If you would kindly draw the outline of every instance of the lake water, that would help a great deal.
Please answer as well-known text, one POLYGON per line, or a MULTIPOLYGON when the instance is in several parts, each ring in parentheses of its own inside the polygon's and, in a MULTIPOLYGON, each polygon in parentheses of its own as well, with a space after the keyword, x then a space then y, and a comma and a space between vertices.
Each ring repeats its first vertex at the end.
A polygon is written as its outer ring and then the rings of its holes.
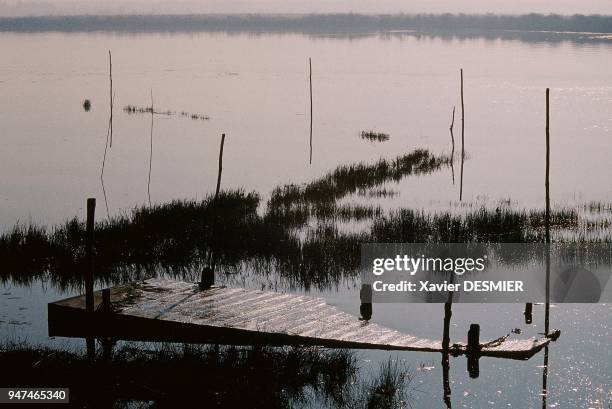
MULTIPOLYGON (((551 193, 554 207, 579 207, 590 202, 609 202, 612 197, 612 43, 542 42, 447 38, 406 34, 343 37, 290 34, 239 34, 205 33, 171 34, 62 33, 20 34, 1 33, 0 38, 0 120, 3 148, 0 152, 0 231, 31 222, 52 226, 74 216, 84 217, 85 197, 98 197, 98 218, 106 216, 100 173, 106 142, 109 108, 108 49, 112 50, 115 103, 112 146, 107 151, 104 182, 110 216, 149 202, 147 192, 151 135, 151 115, 124 113, 124 105, 149 106, 152 92, 155 109, 208 115, 210 120, 194 120, 176 115, 154 115, 150 194, 152 202, 198 198, 215 191, 220 133, 226 133, 222 187, 257 191, 265 197, 279 184, 307 182, 341 165, 390 158, 421 148, 451 154, 449 127, 455 106, 455 144, 460 149, 459 67, 464 68, 466 162, 464 172, 464 203, 491 206, 508 201, 516 208, 541 209, 544 203, 544 136, 545 88, 551 88, 551 193), (310 114, 308 68, 309 56, 313 66, 313 162, 308 164, 310 114), (358 137, 362 129, 388 133, 390 141, 374 144, 358 137), (92 110, 84 112, 83 100, 91 100, 92 110)), ((548 407, 608 408, 612 399, 611 305, 563 304, 551 308, 551 328, 561 328, 561 337, 549 349, 548 407)), ((451 358, 451 397, 455 407, 541 407, 542 352, 527 361, 481 358, 479 379, 468 377, 465 358, 451 358)), ((37 281, 27 287, 9 281, 0 285, 0 337, 56 345, 67 341, 46 336, 46 303, 77 292, 57 289, 37 281)), ((543 306, 534 306, 534 325, 525 326, 520 304, 464 304, 453 306, 451 341, 464 341, 470 322, 480 322, 483 339, 493 339, 521 327, 526 338, 543 331, 543 306)), ((432 174, 408 178, 388 186, 400 194, 377 201, 385 208, 410 207, 430 212, 458 209, 459 181, 453 184, 450 168, 432 174)), ((415 407, 443 408, 440 354, 360 351, 360 363, 367 369, 390 357, 406 361, 416 372, 415 407)), ((374 321, 419 336, 439 339, 442 333, 443 305, 375 305, 374 321)), ((359 312, 357 284, 349 281, 336 290, 310 292, 350 313, 359 312)), ((246 279, 249 284, 258 287, 263 279, 246 279)))
MULTIPOLYGON (((4 148, 0 153, 1 226, 5 229, 17 221, 53 224, 82 213, 86 197, 102 197, 100 177, 109 113, 108 49, 112 50, 115 100, 113 147, 108 152, 104 181, 111 215, 146 202, 150 146, 150 116, 123 113, 125 105, 150 106, 151 90, 156 109, 210 115, 210 121, 158 116, 154 120, 151 201, 201 197, 215 189, 220 133, 227 133, 222 187, 257 191, 265 195, 278 184, 305 182, 344 163, 390 158, 422 146, 436 153, 451 152, 449 128, 454 105, 456 146, 460 150, 459 67, 464 68, 466 119, 465 144, 468 157, 464 171, 464 200, 496 202, 509 199, 526 208, 543 207, 545 87, 551 88, 551 192, 553 203, 563 205, 611 199, 612 187, 606 181, 612 174, 611 126, 612 116, 612 43, 581 44, 566 42, 552 44, 480 39, 447 39, 406 35, 345 38, 286 35, 164 34, 1 34, 0 41, 4 56, 0 62, 0 91, 3 97, 0 112, 4 148), (313 163, 309 166, 309 106, 308 57, 313 61, 313 163), (359 139, 359 132, 369 129, 390 134, 390 142, 375 144, 359 139), (91 99, 91 112, 83 111, 83 100, 91 99)), ((406 180, 392 188, 403 193, 392 203, 419 208, 445 208, 458 199, 459 183, 453 185, 449 170, 425 177, 406 180)))

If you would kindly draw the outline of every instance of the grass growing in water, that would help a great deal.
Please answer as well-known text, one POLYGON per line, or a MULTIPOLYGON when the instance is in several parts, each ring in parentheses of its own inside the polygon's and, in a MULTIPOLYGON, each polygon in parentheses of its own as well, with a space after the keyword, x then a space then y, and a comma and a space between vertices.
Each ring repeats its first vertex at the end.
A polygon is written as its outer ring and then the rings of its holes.
POLYGON ((70 387, 70 400, 73 407, 105 403, 107 407, 131 407, 139 402, 153 402, 155 408, 194 407, 241 407, 288 408, 309 398, 306 391, 313 390, 333 403, 352 382, 358 372, 355 355, 345 350, 325 350, 314 348, 226 347, 162 344, 155 346, 129 343, 117 348, 108 360, 100 357, 91 365, 84 354, 74 351, 31 346, 23 343, 0 343, 0 383, 24 386, 70 387))
MULTIPOLYGON (((260 195, 238 191, 222 191, 215 205, 212 195, 201 201, 178 201, 135 209, 129 213, 96 224, 96 279, 103 284, 117 284, 163 273, 180 279, 197 280, 210 255, 214 251, 220 273, 253 272, 263 277, 274 273, 284 287, 330 289, 346 278, 352 279, 358 275, 360 243, 368 242, 542 242, 544 234, 544 213, 540 211, 519 211, 503 205, 494 210, 483 208, 471 210, 464 214, 445 213, 431 214, 409 209, 403 209, 386 214, 378 207, 338 203, 342 198, 411 175, 433 172, 448 164, 448 158, 418 150, 391 160, 381 160, 373 164, 342 166, 306 185, 285 185, 274 190, 262 214, 257 210, 262 208, 260 195), (366 230, 359 232, 341 232, 337 222, 367 221, 366 230), (315 217, 320 223, 314 226, 309 223, 315 217)), ((18 225, 0 236, 0 279, 26 284, 35 279, 49 279, 61 288, 80 287, 85 269, 85 225, 81 220, 74 219, 53 229, 30 225, 18 225)), ((581 231, 588 228, 572 208, 552 212, 552 231, 581 231)), ((598 241, 611 241, 605 235, 598 241)))
POLYGON ((377 142, 385 142, 387 141, 391 138, 388 134, 380 132, 375 132, 371 130, 367 130, 369 131, 362 131, 360 134, 361 139, 370 140, 368 141, 377 142))
POLYGON ((169 110, 163 111, 154 111, 152 107, 140 107, 132 105, 127 105, 122 110, 128 114, 151 114, 151 113, 159 115, 176 115, 194 120, 209 120, 210 117, 202 114, 192 113, 182 111, 178 113, 174 111, 169 110))
POLYGON ((396 408, 408 403, 413 398, 411 385, 415 372, 392 359, 381 363, 377 372, 369 373, 358 367, 356 356, 351 351, 295 347, 278 348, 257 346, 247 347, 125 343, 115 348, 110 357, 99 356, 91 364, 84 353, 75 350, 33 346, 26 343, 0 342, 0 384, 16 384, 22 387, 70 387, 70 404, 65 407, 99 406, 121 408, 131 408, 148 402, 147 407, 164 408, 187 407, 231 407, 290 408, 307 404, 314 397, 327 407, 342 409, 367 408, 396 408))

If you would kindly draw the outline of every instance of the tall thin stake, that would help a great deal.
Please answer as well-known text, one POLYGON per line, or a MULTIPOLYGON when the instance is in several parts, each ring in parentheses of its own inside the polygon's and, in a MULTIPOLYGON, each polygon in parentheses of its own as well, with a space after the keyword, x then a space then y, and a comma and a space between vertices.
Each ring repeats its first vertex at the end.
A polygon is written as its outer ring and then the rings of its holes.
MULTIPOLYGON (((549 333, 550 301, 550 195, 549 188, 550 154, 550 117, 549 90, 547 87, 546 92, 546 164, 545 179, 546 201, 545 226, 546 234, 545 238, 546 242, 546 295, 544 331, 546 337, 549 333)), ((546 345, 544 353, 542 392, 542 408, 547 408, 547 384, 549 360, 548 345, 546 345)))
POLYGON ((461 161, 460 184, 460 201, 462 201, 463 183, 464 159, 465 154, 464 151, 464 140, 465 120, 464 109, 463 76, 463 69, 460 69, 461 79, 461 104, 462 118, 461 137, 462 141, 461 154, 461 161))
POLYGON ((112 70, 112 55, 109 49, 109 64, 110 92, 110 96, 109 101, 110 109, 108 125, 105 146, 102 165, 100 176, 107 216, 110 220, 110 216, 107 197, 104 182, 104 173, 107 154, 109 147, 112 147, 113 123, 113 117, 114 95, 113 89, 112 70))
POLYGON ((452 116, 452 121, 450 125, 450 131, 452 146, 452 150, 451 154, 450 163, 452 174, 452 179, 453 185, 455 184, 454 167, 454 157, 455 145, 453 129, 454 128, 455 112, 455 106, 453 107, 452 116))
POLYGON ((221 181, 222 172, 223 152, 225 136, 225 133, 222 134, 220 148, 218 166, 218 176, 215 195, 215 200, 217 199, 220 191, 221 181))
POLYGON ((202 287, 214 283, 214 273, 215 271, 217 254, 216 249, 216 235, 218 219, 218 198, 220 191, 222 171, 223 152, 225 136, 223 132, 221 140, 219 156, 217 184, 212 206, 213 210, 212 237, 211 247, 210 264, 209 262, 210 267, 204 267, 202 273, 202 277, 200 282, 202 287))
POLYGON ((112 124, 114 100, 113 84, 112 73, 112 57, 110 49, 109 52, 109 67, 110 89, 110 147, 112 147, 113 135, 113 126, 112 124))
POLYGON ((548 335, 549 329, 549 318, 550 296, 550 193, 549 189, 550 185, 550 118, 549 90, 547 87, 546 92, 546 167, 545 178, 546 200, 545 226, 546 232, 546 294, 545 317, 545 334, 548 335))
POLYGON ((550 170, 550 113, 549 94, 549 90, 547 87, 546 92, 546 165, 545 178, 546 200, 546 211, 545 215, 546 219, 546 243, 550 243, 550 194, 549 190, 550 182, 549 176, 550 170))
POLYGON ((152 89, 151 90, 151 113, 150 136, 150 149, 149 164, 148 177, 147 192, 148 196, 149 208, 151 205, 151 199, 150 188, 151 180, 152 166, 153 144, 153 134, 154 112, 154 103, 152 89))
MULTIPOLYGON (((86 241, 86 254, 87 268, 85 278, 85 296, 86 310, 88 317, 88 325, 93 329, 94 297, 94 227, 96 198, 87 198, 86 241)), ((92 336, 86 338, 87 352, 90 361, 93 361, 95 354, 95 340, 92 336)))
POLYGON ((309 56, 309 71, 310 93, 310 150, 309 163, 312 164, 312 159, 313 147, 312 143, 313 127, 313 105, 312 84, 312 66, 311 59, 309 56))
MULTIPOLYGON (((443 399, 448 409, 451 407, 451 390, 449 378, 450 363, 449 359, 450 345, 450 325, 452 313, 453 292, 449 292, 447 300, 444 305, 444 322, 442 342, 442 359, 443 389, 444 396, 443 399)), ((455 282, 454 281, 455 274, 454 271, 451 275, 451 283, 455 282)))

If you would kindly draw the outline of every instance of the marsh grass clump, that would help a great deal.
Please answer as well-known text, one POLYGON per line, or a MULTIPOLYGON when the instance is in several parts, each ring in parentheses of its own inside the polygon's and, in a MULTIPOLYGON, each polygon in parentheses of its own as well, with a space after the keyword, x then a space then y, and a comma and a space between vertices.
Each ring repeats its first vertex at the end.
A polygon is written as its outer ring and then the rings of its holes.
MULTIPOLYGON (((188 280, 199 279, 202 269, 209 266, 214 255, 218 273, 226 277, 233 273, 253 272, 264 279, 274 273, 278 284, 287 288, 330 289, 347 279, 353 280, 359 273, 360 244, 370 242, 415 243, 511 243, 544 242, 545 215, 543 211, 516 210, 504 203, 493 209, 471 205, 463 207, 460 214, 445 212, 431 214, 410 208, 384 213, 381 207, 340 201, 351 194, 372 191, 389 192, 380 185, 412 175, 427 174, 449 165, 449 157, 432 155, 427 150, 417 150, 390 160, 383 159, 371 164, 344 165, 305 185, 290 184, 277 187, 262 210, 260 195, 237 190, 221 192, 217 199, 211 194, 201 201, 183 200, 136 208, 126 213, 96 223, 95 279, 104 284, 115 284, 161 275, 188 280), (351 227, 359 222, 365 227, 341 232, 342 223, 352 223, 351 227)), ((33 279, 47 279, 61 288, 80 288, 85 270, 85 225, 82 220, 74 219, 53 228, 18 224, 0 236, 0 279, 29 284, 33 279)), ((551 213, 553 240, 564 240, 571 233, 570 241, 609 242, 609 217, 587 219, 572 209, 559 209, 551 213)))
POLYGON ((368 141, 375 142, 385 142, 389 140, 390 138, 389 134, 384 133, 380 132, 377 132, 370 130, 366 131, 362 131, 360 134, 361 139, 370 140, 368 141))
POLYGON ((363 194, 372 189, 390 181, 397 182, 410 175, 431 173, 450 163, 450 159, 445 156, 435 156, 424 150, 416 150, 408 154, 400 156, 392 160, 381 159, 373 164, 360 163, 352 165, 342 165, 318 179, 304 185, 289 184, 277 187, 273 191, 267 205, 267 217, 281 223, 285 223, 293 228, 301 227, 307 224, 313 216, 321 220, 328 220, 354 221, 377 217, 383 212, 379 208, 360 206, 346 207, 336 203, 347 196, 357 193, 363 194))
POLYGON ((118 407, 116 403, 124 403, 126 408, 140 401, 154 402, 155 408, 194 407, 193 402, 197 402, 197 407, 252 407, 255 402, 263 408, 288 408, 306 399, 306 389, 313 389, 322 393, 337 393, 346 388, 357 373, 356 360, 352 353, 344 350, 330 351, 316 348, 230 347, 165 344, 158 345, 127 343, 116 348, 109 360, 99 356, 94 364, 89 363, 85 354, 75 350, 31 346, 24 343, 0 343, 0 381, 3 385, 16 383, 23 387, 45 385, 49 387, 70 387, 71 403, 77 407, 106 403, 105 407, 118 407))
POLYGON ((364 189, 366 188, 358 190, 357 194, 362 197, 377 198, 392 198, 399 195, 399 192, 389 189, 384 188, 378 189, 364 189))
POLYGON ((129 114, 144 113, 152 113, 154 108, 150 107, 139 107, 131 105, 128 105, 123 108, 123 111, 129 114))
POLYGON ((274 189, 268 204, 269 211, 298 204, 333 203, 348 195, 353 194, 366 189, 370 189, 391 181, 397 182, 410 175, 425 174, 431 173, 450 164, 450 158, 444 155, 438 156, 432 154, 425 150, 416 150, 408 154, 400 156, 392 160, 381 159, 373 164, 360 163, 356 164, 339 166, 333 171, 303 186, 292 184, 282 186, 274 189))
MULTIPOLYGON (((219 252, 221 262, 241 259, 266 251, 253 249, 257 244, 256 238, 262 235, 272 238, 283 231, 272 232, 265 229, 256 211, 260 198, 254 194, 246 194, 240 191, 221 192, 216 201, 210 196, 201 202, 191 201, 176 201, 152 207, 135 208, 131 213, 96 223, 96 276, 100 278, 126 270, 137 271, 154 271, 156 267, 166 267, 177 272, 193 266, 206 257, 213 247, 219 252), (214 239, 212 228, 217 219, 214 239)), ((77 279, 81 279, 85 260, 85 223, 74 219, 51 230, 34 226, 17 226, 11 231, 0 236, 0 255, 4 260, 0 268, 0 276, 44 276, 48 274, 77 279)))
POLYGON ((83 108, 85 112, 89 112, 91 108, 91 101, 89 99, 85 99, 83 103, 83 108))
POLYGON ((380 364, 377 373, 375 373, 368 379, 364 379, 354 385, 353 390, 348 395, 343 407, 354 409, 386 409, 411 407, 415 397, 416 388, 412 385, 415 375, 415 371, 405 364, 401 363, 396 360, 390 358, 380 364))
POLYGON ((205 115, 194 113, 190 113, 185 111, 181 111, 180 114, 181 117, 184 117, 189 118, 193 120, 208 120, 211 118, 210 117, 205 115))
POLYGON ((165 115, 169 116, 176 115, 194 120, 209 120, 210 117, 202 114, 192 113, 182 111, 178 113, 174 111, 170 110, 162 111, 154 110, 153 107, 140 107, 132 105, 127 105, 122 110, 128 114, 148 114, 165 115))
MULTIPOLYGON (((539 242, 543 241, 544 211, 518 211, 507 208, 499 208, 492 210, 483 207, 464 215, 456 215, 449 213, 429 214, 409 209, 402 209, 376 220, 372 227, 373 240, 383 242, 406 242, 459 243, 476 242, 491 243, 495 242, 512 243, 539 242)), ((555 228, 562 228, 575 227, 578 223, 576 213, 570 210, 566 209, 551 213, 551 226, 555 228)))
POLYGON ((601 214, 612 213, 612 202, 600 202, 593 201, 586 203, 583 207, 584 210, 590 213, 595 214, 601 214))
POLYGON ((160 344, 127 342, 116 346, 109 358, 99 354, 91 364, 85 353, 73 347, 51 347, 31 345, 25 342, 2 341, 0 345, 0 382, 4 384, 17 384, 23 387, 70 387, 70 407, 99 406, 121 408, 137 407, 140 402, 147 402, 155 408, 196 407, 232 407, 290 408, 306 406, 314 397, 326 407, 342 409, 368 408, 387 409, 410 406, 417 390, 413 384, 416 372, 400 362, 390 358, 380 364, 378 370, 365 371, 358 366, 357 356, 351 351, 340 349, 325 349, 313 347, 225 346, 214 345, 160 344))

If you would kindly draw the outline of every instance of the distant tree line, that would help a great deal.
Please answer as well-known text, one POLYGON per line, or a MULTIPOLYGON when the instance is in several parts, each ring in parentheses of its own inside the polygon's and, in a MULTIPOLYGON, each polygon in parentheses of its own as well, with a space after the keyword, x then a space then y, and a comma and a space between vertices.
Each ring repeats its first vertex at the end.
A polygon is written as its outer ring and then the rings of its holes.
POLYGON ((363 15, 359 14, 313 14, 311 15, 128 15, 106 16, 68 16, 20 17, 0 18, 0 31, 29 32, 59 31, 64 32, 112 31, 131 32, 178 32, 201 31, 244 31, 303 32, 307 33, 326 32, 378 31, 393 30, 416 30, 420 31, 441 30, 506 30, 529 31, 582 32, 612 33, 612 16, 592 15, 575 15, 571 16, 534 14, 520 15, 512 15, 424 14, 363 15))

